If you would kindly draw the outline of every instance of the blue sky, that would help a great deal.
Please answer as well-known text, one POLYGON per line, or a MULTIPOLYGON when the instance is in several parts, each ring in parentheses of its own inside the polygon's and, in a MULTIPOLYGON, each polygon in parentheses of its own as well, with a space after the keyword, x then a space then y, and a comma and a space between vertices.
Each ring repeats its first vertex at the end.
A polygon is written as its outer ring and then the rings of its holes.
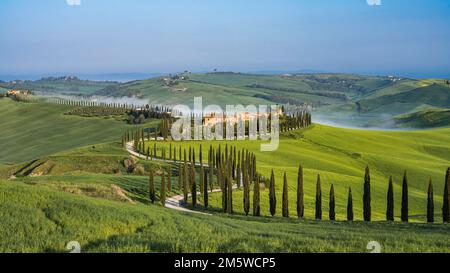
POLYGON ((369 5, 366 0, 128 0, 80 0, 82 5, 70 6, 66 0, 1 0, 0 5, 0 74, 90 73, 143 72, 209 71, 213 69, 240 71, 286 71, 305 70, 375 74, 397 74, 420 77, 441 76, 450 77, 450 1, 444 0, 382 0, 380 7, 369 5))

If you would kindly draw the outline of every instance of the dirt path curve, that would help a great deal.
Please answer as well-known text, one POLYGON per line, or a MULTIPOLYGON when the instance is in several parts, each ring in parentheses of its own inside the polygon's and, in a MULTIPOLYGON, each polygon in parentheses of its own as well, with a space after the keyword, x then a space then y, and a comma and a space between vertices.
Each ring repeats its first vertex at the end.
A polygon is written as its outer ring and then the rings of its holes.
MULTIPOLYGON (((211 215, 211 214, 193 210, 183 207, 182 205, 184 197, 183 195, 177 195, 166 199, 165 203, 165 207, 171 209, 183 212, 200 214, 207 215, 211 215)), ((147 156, 139 153, 140 152, 136 152, 134 145, 134 141, 126 143, 126 149, 130 154, 134 156, 142 159, 147 160, 147 156)), ((166 160, 157 158, 153 158, 152 161, 171 163, 182 163, 182 161, 166 160)), ((215 189, 211 191, 208 192, 210 193, 214 193, 221 192, 221 190, 219 189, 215 189)), ((200 166, 200 163, 196 163, 195 166, 200 166)), ((202 166, 208 167, 207 163, 202 166)), ((234 190, 238 187, 234 186, 233 188, 234 190)), ((189 197, 191 197, 191 194, 189 194, 189 197)), ((200 195, 200 192, 197 194, 200 195)))

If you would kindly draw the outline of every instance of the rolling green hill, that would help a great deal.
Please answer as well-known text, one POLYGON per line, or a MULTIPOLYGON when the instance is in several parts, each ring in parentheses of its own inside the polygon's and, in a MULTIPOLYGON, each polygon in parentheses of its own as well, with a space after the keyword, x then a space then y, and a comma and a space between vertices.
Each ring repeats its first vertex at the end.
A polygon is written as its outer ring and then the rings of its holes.
POLYGON ((81 245, 81 252, 216 252, 220 253, 239 252, 367 252, 366 246, 369 241, 376 240, 381 243, 383 252, 448 252, 449 236, 449 227, 442 225, 371 223, 319 222, 265 217, 257 218, 252 217, 186 214, 163 208, 158 205, 135 204, 118 200, 101 187, 89 188, 91 192, 97 190, 103 194, 98 196, 79 194, 59 190, 54 187, 36 182, 21 183, 5 181, 0 181, 0 245, 0 252, 68 252, 64 246, 71 241, 78 241, 81 245))
POLYGON ((66 94, 73 94, 88 95, 107 87, 116 85, 116 82, 96 81, 81 80, 75 77, 50 77, 44 78, 34 81, 17 81, 13 82, 1 83, 0 86, 6 89, 12 89, 27 90, 45 92, 59 93, 66 94))
MULTIPOLYGON (((148 198, 148 176, 127 173, 122 162, 128 155, 116 142, 125 129, 136 128, 114 119, 94 118, 64 115, 71 107, 45 103, 18 103, 8 99, 0 99, 1 120, 0 155, 2 163, 18 163, 10 166, 0 165, 0 238, 0 252, 62 252, 69 241, 80 241, 83 252, 318 252, 365 252, 367 243, 373 240, 380 241, 385 252, 447 252, 449 226, 440 224, 430 225, 417 223, 405 224, 383 223, 388 176, 394 175, 396 204, 395 215, 398 221, 400 205, 400 182, 403 171, 407 169, 410 188, 410 213, 412 222, 423 222, 425 213, 426 188, 429 177, 433 179, 435 187, 436 220, 440 220, 439 213, 442 202, 442 187, 445 170, 450 164, 450 128, 408 132, 389 132, 342 129, 320 125, 282 135, 279 151, 272 153, 259 153, 259 142, 236 142, 237 147, 244 147, 257 154, 258 170, 267 176, 273 167, 276 174, 278 205, 277 218, 268 217, 268 190, 261 191, 263 217, 242 217, 242 191, 234 192, 235 215, 229 216, 213 210, 211 215, 191 215, 162 208, 159 204, 150 205, 148 198), (367 163, 371 167, 372 183, 372 206, 375 223, 344 223, 347 190, 350 185, 353 189, 356 219, 361 219, 363 170, 367 163), (312 221, 316 176, 321 173, 323 188, 323 208, 325 217, 328 209, 328 192, 331 183, 335 184, 338 222, 312 221), (300 163, 305 167, 306 220, 295 220, 295 184, 297 168, 300 163), (284 171, 288 171, 291 219, 281 219, 280 214, 282 175, 284 171), (18 177, 9 179, 14 172, 18 177)), ((166 163, 140 161, 145 170, 167 168, 166 163)), ((220 207, 220 194, 211 194, 210 204, 216 209, 220 207)), ((169 195, 178 193, 176 169, 173 166, 173 190, 169 195)), ((174 146, 199 146, 198 142, 182 142, 174 146)), ((156 178, 156 189, 159 193, 160 180, 156 178)), ((152 121, 144 126, 155 126, 156 121, 152 121)), ((204 148, 210 144, 203 141, 204 148)))
POLYGON ((396 117, 395 121, 398 127, 417 128, 424 128, 437 127, 448 126, 450 123, 450 109, 431 108, 426 110, 416 112, 409 114, 401 115, 396 117))
MULTIPOLYGON (((374 219, 381 220, 385 219, 386 195, 389 176, 393 175, 395 186, 395 197, 397 201, 394 215, 398 218, 400 214, 400 205, 401 183, 404 170, 408 172, 410 195, 410 215, 414 221, 423 221, 426 214, 426 191, 430 177, 435 182, 436 205, 436 214, 441 206, 445 172, 450 165, 450 129, 444 129, 408 132, 392 132, 343 129, 319 125, 315 125, 311 128, 285 134, 281 137, 279 149, 274 152, 259 152, 260 142, 251 141, 221 142, 221 144, 236 145, 238 149, 245 148, 257 155, 258 172, 269 178, 271 169, 275 171, 277 195, 278 200, 281 200, 283 174, 286 170, 289 182, 290 204, 292 215, 295 211, 295 199, 297 171, 299 163, 303 165, 305 174, 306 216, 310 218, 314 218, 314 203, 316 176, 321 174, 325 209, 327 207, 330 185, 334 184, 336 193, 337 215, 338 219, 344 220, 346 216, 346 209, 348 188, 352 186, 355 208, 355 215, 356 219, 362 219, 362 197, 364 170, 366 165, 370 165, 372 180, 372 206, 374 219)), ((261 195, 262 213, 268 216, 268 191, 264 190, 261 195)), ((237 191, 234 197, 234 205, 237 212, 242 212, 242 192, 237 191)), ((198 153, 200 142, 175 142, 173 147, 196 147, 198 153)), ((215 194, 212 203, 218 209, 221 205, 220 194, 215 194)), ((206 153, 211 143, 205 142, 203 149, 203 158, 208 158, 206 153)), ((281 215, 281 203, 279 203, 277 215, 281 215)), ((217 148, 220 142, 212 142, 213 146, 217 148)), ((162 143, 158 145, 169 146, 162 143)))
POLYGON ((165 104, 174 105, 180 103, 192 105, 194 97, 202 97, 204 104, 217 104, 223 106, 227 104, 294 104, 298 105, 306 103, 314 106, 317 117, 330 122, 350 126, 375 127, 396 127, 394 117, 399 115, 435 107, 449 108, 450 87, 444 80, 436 79, 417 80, 394 77, 380 77, 343 74, 310 74, 276 75, 259 75, 225 72, 203 74, 184 74, 178 75, 174 78, 164 77, 132 82, 108 87, 95 94, 118 97, 131 96, 149 99, 152 104, 165 104))
MULTIPOLYGON (((16 163, 23 162, 72 148, 88 145, 118 140, 123 132, 128 129, 137 128, 132 125, 128 125, 124 122, 109 118, 88 118, 76 116, 63 115, 73 107, 48 103, 19 103, 7 98, 2 98, 0 102, 0 141, 0 164, 16 163)), ((151 121, 145 126, 151 126, 160 122, 151 121)))

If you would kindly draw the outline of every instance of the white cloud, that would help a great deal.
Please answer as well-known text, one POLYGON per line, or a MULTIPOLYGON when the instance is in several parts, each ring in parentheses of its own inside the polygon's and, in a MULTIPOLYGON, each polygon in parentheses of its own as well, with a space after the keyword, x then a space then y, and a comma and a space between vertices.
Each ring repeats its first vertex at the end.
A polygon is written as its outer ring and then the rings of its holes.
POLYGON ((380 6, 382 5, 382 1, 380 0, 367 0, 367 4, 371 6, 380 6))
POLYGON ((67 4, 70 6, 80 6, 81 4, 81 0, 66 0, 67 4))

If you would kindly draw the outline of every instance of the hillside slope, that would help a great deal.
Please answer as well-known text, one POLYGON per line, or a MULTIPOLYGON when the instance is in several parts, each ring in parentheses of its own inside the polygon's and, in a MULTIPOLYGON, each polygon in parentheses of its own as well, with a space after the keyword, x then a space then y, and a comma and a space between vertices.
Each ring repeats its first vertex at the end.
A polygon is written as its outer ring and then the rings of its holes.
MULTIPOLYGON (((0 148, 0 164, 15 163, 22 162, 69 149, 82 146, 119 140, 124 131, 128 129, 136 128, 136 126, 126 124, 125 122, 107 118, 88 118, 63 114, 73 108, 69 106, 46 103, 19 103, 7 98, 0 99, 0 148)), ((146 126, 152 126, 150 121, 146 126)))

